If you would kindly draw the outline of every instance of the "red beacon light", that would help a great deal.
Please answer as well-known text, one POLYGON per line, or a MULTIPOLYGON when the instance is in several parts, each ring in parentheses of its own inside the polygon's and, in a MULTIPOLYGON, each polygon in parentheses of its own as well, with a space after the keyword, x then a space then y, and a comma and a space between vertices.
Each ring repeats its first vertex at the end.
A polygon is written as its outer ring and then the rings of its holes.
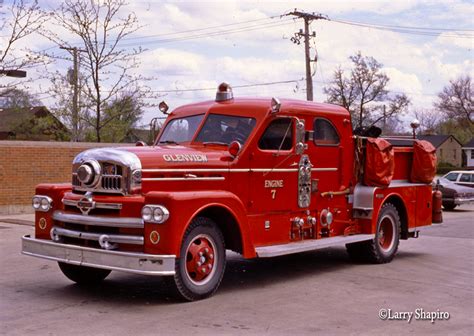
POLYGON ((217 102, 229 100, 233 99, 233 94, 231 86, 228 83, 224 82, 218 86, 217 94, 216 92, 216 97, 215 101, 217 102))

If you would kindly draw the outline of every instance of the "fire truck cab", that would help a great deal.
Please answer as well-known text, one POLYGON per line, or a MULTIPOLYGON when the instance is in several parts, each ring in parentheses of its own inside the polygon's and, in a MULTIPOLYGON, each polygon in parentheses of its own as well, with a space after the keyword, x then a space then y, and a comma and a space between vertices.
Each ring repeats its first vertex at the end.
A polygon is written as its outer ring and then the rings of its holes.
POLYGON ((388 186, 371 186, 363 183, 364 137, 353 136, 350 112, 339 106, 287 99, 234 98, 230 86, 221 83, 215 100, 182 106, 170 113, 153 146, 90 149, 78 155, 72 163, 72 184, 38 184, 32 205, 36 211, 35 236, 24 236, 22 253, 57 261, 63 273, 76 283, 87 284, 103 280, 113 270, 142 274, 166 276, 179 296, 190 301, 208 297, 216 291, 224 274, 227 249, 240 253, 245 258, 267 258, 344 244, 352 257, 378 263, 390 262, 398 250, 399 240, 418 236, 417 228, 432 224, 433 200, 431 184, 408 182, 413 159, 413 147, 394 147, 394 165, 393 178, 388 186))

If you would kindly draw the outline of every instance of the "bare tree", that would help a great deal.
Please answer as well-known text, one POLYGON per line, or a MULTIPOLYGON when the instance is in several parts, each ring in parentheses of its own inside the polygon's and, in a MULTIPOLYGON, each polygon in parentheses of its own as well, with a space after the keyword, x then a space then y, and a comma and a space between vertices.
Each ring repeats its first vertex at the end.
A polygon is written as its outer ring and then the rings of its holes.
MULTIPOLYGON (((8 70, 28 69, 44 62, 44 60, 41 54, 34 54, 26 49, 22 50, 18 50, 17 46, 19 41, 39 31, 48 15, 40 10, 37 0, 31 2, 22 0, 14 0, 0 19, 0 30, 3 36, 0 39, 2 42, 2 50, 0 50, 0 74, 5 74, 8 70)), ((15 89, 18 83, 14 81, 6 84, 4 82, 0 84, 0 88, 3 94, 8 94, 9 91, 15 89)))
POLYGON ((438 101, 434 104, 437 109, 443 113, 450 119, 461 121, 468 121, 471 125, 474 124, 474 106, 472 94, 473 89, 473 85, 471 81, 471 77, 468 75, 461 76, 454 80, 451 80, 449 85, 445 86, 442 91, 438 95, 438 101))
POLYGON ((409 98, 404 94, 390 94, 386 87, 390 79, 386 74, 382 72, 382 64, 372 57, 363 56, 359 51, 356 55, 350 56, 353 66, 348 77, 340 67, 336 70, 331 84, 324 88, 324 92, 327 96, 328 102, 340 105, 348 109, 352 116, 354 126, 363 127, 369 127, 381 121, 386 124, 389 119, 399 114, 404 112, 410 103, 409 98))
POLYGON ((420 122, 420 126, 419 130, 420 134, 436 134, 440 124, 443 120, 442 116, 437 110, 431 109, 419 108, 414 111, 414 115, 416 119, 420 122))
POLYGON ((105 115, 103 111, 109 103, 119 97, 121 92, 125 90, 129 94, 133 94, 135 99, 140 100, 151 91, 141 83, 149 78, 132 73, 138 66, 137 56, 144 51, 140 48, 136 49, 128 49, 120 48, 120 42, 140 28, 137 18, 134 13, 130 13, 123 18, 120 14, 126 3, 122 0, 105 0, 101 1, 79 0, 65 0, 54 13, 53 17, 56 24, 54 30, 45 32, 45 36, 67 50, 73 55, 74 47, 78 48, 80 52, 79 63, 84 81, 81 90, 91 117, 85 120, 95 131, 96 141, 101 142, 101 130, 116 119, 117 115, 105 115), (69 42, 80 40, 80 45, 74 45, 69 42), (64 30, 60 33, 58 29, 64 30))

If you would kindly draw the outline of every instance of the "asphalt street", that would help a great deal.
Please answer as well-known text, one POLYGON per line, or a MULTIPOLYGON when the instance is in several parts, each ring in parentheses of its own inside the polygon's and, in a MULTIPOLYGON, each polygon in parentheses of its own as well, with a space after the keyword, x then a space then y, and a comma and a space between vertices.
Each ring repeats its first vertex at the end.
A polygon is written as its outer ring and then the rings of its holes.
POLYGON ((423 334, 436 335, 474 335, 474 297, 473 293, 474 273, 474 206, 464 206, 451 212, 444 212, 445 223, 422 230, 420 238, 401 242, 398 255, 390 264, 380 265, 356 264, 349 259, 344 248, 330 248, 313 252, 269 259, 245 260, 235 254, 228 253, 229 261, 222 284, 216 295, 206 300, 190 303, 181 303, 170 297, 162 279, 114 272, 99 286, 88 288, 77 286, 63 276, 54 262, 20 255, 20 237, 25 234, 33 234, 33 228, 24 220, 14 224, 0 218, 0 335, 7 335, 288 335, 348 334, 389 335, 423 334), (438 316, 437 320, 431 321, 432 316, 438 316))

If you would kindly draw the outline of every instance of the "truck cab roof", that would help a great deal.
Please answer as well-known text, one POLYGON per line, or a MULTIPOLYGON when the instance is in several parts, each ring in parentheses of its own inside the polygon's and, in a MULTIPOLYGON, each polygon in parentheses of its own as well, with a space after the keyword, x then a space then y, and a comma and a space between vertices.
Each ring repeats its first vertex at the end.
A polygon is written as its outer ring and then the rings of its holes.
MULTIPOLYGON (((180 117, 201 113, 208 113, 246 115, 252 116, 258 119, 266 117, 269 113, 271 109, 271 102, 272 98, 236 98, 218 102, 213 100, 184 105, 177 108, 169 115, 173 118, 180 117)), ((340 106, 324 103, 320 103, 291 99, 281 99, 281 109, 279 114, 288 115, 296 115, 317 113, 320 115, 350 118, 349 112, 344 108, 340 106)))

